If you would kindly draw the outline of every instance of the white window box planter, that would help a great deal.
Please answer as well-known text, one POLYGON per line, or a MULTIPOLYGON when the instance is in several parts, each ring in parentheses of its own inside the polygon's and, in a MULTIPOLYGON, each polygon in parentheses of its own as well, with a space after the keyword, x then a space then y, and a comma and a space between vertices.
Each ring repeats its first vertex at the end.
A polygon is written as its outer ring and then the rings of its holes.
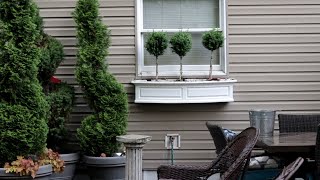
POLYGON ((135 103, 199 103, 205 103, 226 102, 230 102, 234 101, 233 94, 233 86, 236 81, 235 79, 224 79, 212 81, 203 80, 199 79, 191 79, 186 81, 179 81, 161 80, 157 81, 137 80, 131 81, 135 86, 135 103))

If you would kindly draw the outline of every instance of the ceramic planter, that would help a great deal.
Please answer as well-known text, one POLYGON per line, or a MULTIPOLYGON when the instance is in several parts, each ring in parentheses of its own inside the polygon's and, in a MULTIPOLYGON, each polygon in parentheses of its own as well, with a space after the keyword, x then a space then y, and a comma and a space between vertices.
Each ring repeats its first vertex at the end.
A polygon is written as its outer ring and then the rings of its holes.
POLYGON ((53 173, 50 178, 50 180, 72 180, 74 176, 77 163, 79 161, 80 157, 79 153, 70 153, 68 154, 60 154, 60 158, 63 160, 64 160, 65 167, 63 172, 59 173, 53 173))
POLYGON ((89 175, 91 180, 125 180, 125 168, 126 160, 124 156, 116 157, 101 157, 83 156, 83 161, 87 168, 88 175, 89 175))
MULTIPOLYGON (((4 168, 0 168, 0 180, 32 180, 34 179, 30 176, 20 176, 19 174, 11 173, 5 173, 5 169, 4 168)), ((45 165, 40 167, 36 174, 35 180, 50 180, 50 177, 52 173, 52 166, 50 165, 45 165)))
POLYGON ((137 80, 131 81, 135 86, 135 103, 199 103, 205 103, 226 102, 230 102, 234 101, 233 94, 233 86, 236 81, 235 79, 225 79, 210 81, 198 79, 192 79, 194 80, 180 81, 175 81, 163 80, 157 81, 137 80))

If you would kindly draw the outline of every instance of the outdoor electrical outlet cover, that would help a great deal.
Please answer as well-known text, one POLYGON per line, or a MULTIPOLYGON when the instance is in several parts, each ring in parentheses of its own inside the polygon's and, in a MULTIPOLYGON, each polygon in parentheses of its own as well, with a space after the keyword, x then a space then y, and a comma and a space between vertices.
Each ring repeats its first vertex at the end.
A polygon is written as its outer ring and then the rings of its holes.
POLYGON ((180 144, 181 139, 179 134, 167 134, 165 137, 165 146, 167 149, 171 149, 171 143, 170 139, 173 138, 173 149, 179 149, 181 145, 180 144))

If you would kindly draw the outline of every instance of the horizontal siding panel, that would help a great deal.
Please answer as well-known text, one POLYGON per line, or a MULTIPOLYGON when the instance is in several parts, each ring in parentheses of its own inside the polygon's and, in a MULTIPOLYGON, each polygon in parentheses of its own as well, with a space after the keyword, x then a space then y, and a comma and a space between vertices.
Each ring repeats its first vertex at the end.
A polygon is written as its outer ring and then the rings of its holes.
POLYGON ((310 43, 319 43, 320 41, 320 34, 283 34, 275 35, 271 34, 273 35, 230 35, 229 38, 229 44, 275 44, 280 43, 284 44, 285 42, 286 46, 288 43, 297 44, 310 43))
MULTIPOLYGON (((133 46, 111 46, 109 49, 109 54, 112 55, 128 55, 132 54, 131 55, 135 54, 135 47, 133 46)), ((75 56, 77 52, 77 49, 74 47, 65 47, 64 50, 65 55, 70 56, 75 56)))
MULTIPOLYGON (((225 104, 226 103, 206 104, 181 104, 178 106, 174 104, 130 104, 130 113, 147 112, 159 112, 159 109, 161 109, 161 112, 206 112, 220 112, 243 111, 247 111, 250 109, 273 109, 285 111, 320 111, 320 101, 275 101, 271 102, 236 102, 225 104)), ((74 113, 83 113, 92 112, 87 105, 76 105, 74 109, 74 113)), ((231 124, 232 128, 238 127, 231 124)), ((182 129, 185 127, 180 125, 182 129)))
POLYGON ((268 83, 261 82, 257 82, 243 83, 239 82, 234 85, 234 92, 277 92, 281 91, 286 92, 296 92, 315 91, 319 91, 320 87, 320 83, 318 82, 266 82, 268 83))
POLYGON ((319 5, 320 3, 318 0, 307 0, 303 1, 299 0, 277 0, 259 1, 257 3, 257 0, 240 0, 242 1, 236 0, 229 0, 228 3, 228 4, 233 6, 234 5, 241 5, 239 6, 248 5, 308 5, 306 4, 313 5, 319 5))
MULTIPOLYGON (((210 141, 185 141, 181 140, 181 148, 180 146, 179 150, 204 150, 213 149, 213 142, 212 140, 210 141)), ((164 141, 149 141, 144 147, 144 151, 146 151, 156 149, 164 149, 164 141)), ((213 150, 211 151, 215 152, 213 150)))
MULTIPOLYGON (((128 84, 132 82, 131 81, 135 79, 135 74, 129 75, 122 75, 114 74, 117 80, 121 83, 126 84, 124 83, 128 84)), ((56 74, 56 77, 70 84, 77 84, 77 83, 74 76, 68 75, 70 76, 66 75, 62 75, 56 74)))
MULTIPOLYGON (((99 12, 101 17, 119 17, 134 16, 134 7, 119 8, 115 8, 114 7, 110 8, 100 8, 100 10, 99 12)), ((40 9, 40 16, 42 16, 44 18, 48 18, 55 17, 53 18, 62 17, 72 17, 72 12, 74 12, 74 9, 69 9, 63 8, 65 9, 40 9)))
MULTIPOLYGON (((143 169, 146 170, 156 170, 159 165, 168 164, 172 163, 171 162, 170 160, 144 160, 143 163, 143 169)), ((176 160, 175 159, 174 164, 179 165, 204 165, 206 163, 212 162, 212 160, 176 160)), ((218 175, 217 177, 219 177, 218 175)))
POLYGON ((234 45, 229 45, 229 52, 230 54, 237 53, 291 53, 306 53, 319 52, 320 50, 320 44, 267 44, 243 45, 245 44, 240 45, 236 45, 232 44, 234 45))
POLYGON ((257 92, 249 93, 246 92, 242 93, 235 93, 234 96, 235 101, 239 102, 241 101, 245 102, 264 101, 320 101, 320 92, 263 92, 261 93, 257 92))
POLYGON ((248 72, 246 73, 253 72, 316 72, 320 70, 320 62, 318 63, 271 63, 245 64, 230 64, 229 67, 229 71, 233 73, 240 72, 248 72))
POLYGON ((280 24, 311 24, 320 23, 320 15, 315 14, 317 15, 264 15, 244 16, 245 15, 239 16, 229 16, 228 19, 228 23, 231 25, 237 25, 246 24, 253 25, 280 24))
MULTIPOLYGON (((109 67, 109 71, 114 74, 134 74, 135 72, 135 66, 133 65, 110 65, 109 67)), ((56 74, 63 75, 73 75, 75 72, 75 67, 73 66, 61 66, 57 69, 56 74)))
MULTIPOLYGON (((49 19, 44 19, 44 27, 50 28, 61 27, 75 27, 75 23, 73 19, 71 18, 51 18, 49 19)), ((120 26, 134 26, 134 17, 110 17, 106 18, 102 18, 103 23, 109 26, 109 27, 120 26)))
MULTIPOLYGON (((76 4, 77 0, 39 0, 35 0, 39 7, 42 8, 74 8, 76 4)), ((134 1, 132 0, 99 0, 100 6, 101 7, 123 7, 134 6, 134 1)))
MULTIPOLYGON (((135 55, 109 55, 106 59, 108 63, 108 64, 113 65, 134 65, 136 62, 135 55)), ((76 57, 65 57, 64 61, 59 65, 74 65, 76 62, 76 57)))
POLYGON ((269 74, 263 73, 232 73, 234 72, 230 73, 230 76, 234 77, 240 82, 286 82, 290 81, 294 82, 301 81, 305 82, 307 81, 311 82, 312 81, 319 82, 320 72, 308 73, 267 73, 269 74))
POLYGON ((320 62, 320 53, 282 53, 280 54, 229 54, 229 61, 231 64, 234 63, 263 63, 272 62, 277 63, 275 62, 284 63, 304 62, 320 62))
MULTIPOLYGON (((231 6, 228 8, 228 12, 230 16, 241 15, 266 15, 273 14, 271 15, 277 14, 281 15, 286 14, 300 14, 305 15, 316 14, 320 14, 320 5, 318 2, 319 5, 286 5, 278 6, 280 5, 270 6, 231 6)), ((256 4, 259 5, 259 3, 256 4)))
POLYGON ((296 34, 302 34, 315 33, 319 33, 320 31, 320 24, 298 24, 296 25, 229 25, 228 31, 229 30, 229 35, 236 34, 271 34, 269 33, 276 34, 289 34, 287 33, 296 34))
MULTIPOLYGON (((174 159, 176 160, 183 159, 198 160, 202 159, 204 160, 208 159, 212 159, 212 160, 217 157, 215 152, 216 151, 212 149, 211 151, 199 150, 195 151, 185 150, 174 150, 174 159)), ((143 157, 145 160, 152 159, 166 159, 170 160, 171 159, 171 155, 169 150, 158 150, 156 151, 144 151, 143 156, 143 157)), ((210 143, 213 144, 213 142, 210 143)))
MULTIPOLYGON (((71 37, 69 36, 75 37, 76 33, 76 32, 75 28, 45 28, 44 31, 50 35, 54 36, 67 37, 71 37)), ((127 36, 134 35, 135 32, 134 27, 111 27, 109 28, 111 31, 111 35, 127 36)))
MULTIPOLYGON (((130 45, 134 46, 135 44, 134 40, 134 36, 111 36, 111 46, 117 46, 122 45, 126 46, 130 45)), ((77 41, 75 37, 63 37, 61 38, 55 38, 58 40, 65 46, 76 46, 77 41)))

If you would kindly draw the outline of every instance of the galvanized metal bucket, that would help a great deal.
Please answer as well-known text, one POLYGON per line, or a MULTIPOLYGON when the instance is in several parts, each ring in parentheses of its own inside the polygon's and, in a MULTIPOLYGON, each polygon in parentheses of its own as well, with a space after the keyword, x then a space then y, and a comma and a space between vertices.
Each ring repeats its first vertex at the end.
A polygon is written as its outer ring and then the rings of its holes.
POLYGON ((249 113, 250 122, 250 126, 255 127, 260 130, 260 136, 263 137, 268 137, 273 136, 274 126, 276 111, 272 110, 250 110, 249 113))

